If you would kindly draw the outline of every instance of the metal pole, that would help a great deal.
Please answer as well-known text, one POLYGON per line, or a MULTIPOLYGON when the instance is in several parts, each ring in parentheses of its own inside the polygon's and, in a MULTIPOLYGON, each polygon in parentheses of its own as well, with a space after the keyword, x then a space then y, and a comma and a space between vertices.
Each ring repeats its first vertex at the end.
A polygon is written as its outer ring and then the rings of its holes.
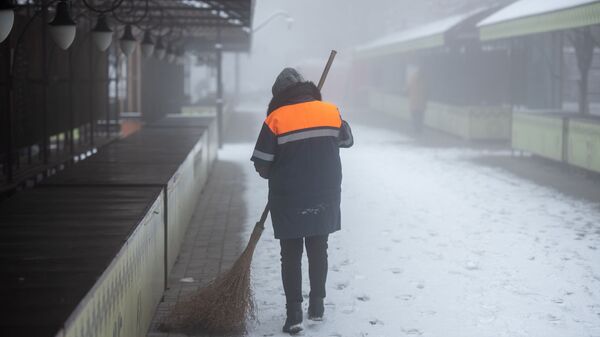
POLYGON ((46 22, 48 22, 48 0, 42 0, 42 22, 41 26, 42 30, 42 97, 41 101, 42 107, 42 148, 40 152, 44 164, 48 164, 48 136, 47 113, 47 102, 48 80, 48 67, 47 60, 48 56, 47 45, 47 40, 48 34, 46 22))
POLYGON ((72 48, 70 48, 68 52, 69 72, 68 94, 69 100, 69 130, 67 134, 69 139, 69 152, 72 160, 74 153, 74 119, 73 96, 73 83, 74 79, 73 72, 73 65, 72 48))
POLYGON ((94 123, 95 125, 94 94, 95 78, 94 55, 94 47, 91 41, 88 39, 89 66, 90 68, 89 77, 90 81, 89 82, 89 121, 90 125, 89 129, 90 145, 92 148, 94 145, 94 136, 95 130, 94 123))
MULTIPOLYGON (((119 113, 119 104, 120 106, 119 97, 119 74, 120 68, 119 55, 119 51, 116 44, 114 44, 115 58, 115 88, 114 92, 115 96, 115 111, 114 113, 116 117, 119 113)), ((110 137, 110 115, 109 110, 107 110, 106 123, 106 128, 107 138, 110 137)))
POLYGON ((221 28, 222 27, 218 26, 217 35, 217 43, 215 46, 216 50, 217 74, 217 94, 216 101, 217 115, 217 119, 219 139, 219 147, 221 147, 223 143, 223 96, 222 73, 222 49, 223 47, 221 39, 221 28))
POLYGON ((240 53, 238 52, 239 53, 235 53, 235 98, 236 104, 240 99, 239 94, 240 96, 240 62, 239 57, 240 59, 240 53))
POLYGON ((12 183, 13 177, 13 156, 12 133, 12 75, 11 71, 12 55, 12 50, 10 44, 10 38, 8 38, 5 43, 6 60, 5 64, 8 75, 7 88, 6 113, 6 168, 7 180, 12 183))

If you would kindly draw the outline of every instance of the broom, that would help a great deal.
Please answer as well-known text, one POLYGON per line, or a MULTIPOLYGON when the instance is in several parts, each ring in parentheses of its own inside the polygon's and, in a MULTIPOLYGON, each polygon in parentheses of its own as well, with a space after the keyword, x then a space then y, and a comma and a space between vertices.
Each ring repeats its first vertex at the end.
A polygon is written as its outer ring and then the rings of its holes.
MULTIPOLYGON (((254 251, 264 229, 264 224, 269 212, 269 204, 267 203, 259 221, 255 225, 247 246, 240 256, 229 270, 212 281, 205 287, 200 289, 186 301, 178 303, 164 321, 159 326, 159 331, 179 331, 192 334, 197 333, 226 334, 240 334, 246 332, 246 319, 250 317, 255 318, 252 288, 250 284, 250 267, 254 251)), ((319 91, 322 87, 337 52, 333 49, 318 84, 319 91)))

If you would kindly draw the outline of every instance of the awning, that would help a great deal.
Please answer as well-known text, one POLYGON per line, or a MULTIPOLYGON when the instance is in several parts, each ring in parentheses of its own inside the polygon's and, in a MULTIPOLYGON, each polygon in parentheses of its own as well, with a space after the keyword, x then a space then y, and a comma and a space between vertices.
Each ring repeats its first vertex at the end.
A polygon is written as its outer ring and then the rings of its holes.
MULTIPOLYGON (((138 0, 125 1, 111 14, 109 21, 113 17, 125 22, 137 22, 134 34, 142 34, 145 29, 152 30, 154 37, 163 35, 163 43, 175 43, 186 46, 187 50, 208 51, 214 51, 216 43, 221 44, 224 51, 250 51, 251 39, 251 31, 255 0, 154 0, 150 1, 138 0)), ((85 12, 88 8, 80 1, 72 1, 73 9, 78 12, 85 12)), ((116 3, 114 0, 108 3, 116 3)))
POLYGON ((491 15, 479 23, 480 35, 480 40, 491 40, 559 30, 587 26, 600 23, 600 1, 596 0, 520 0, 491 15))
POLYGON ((476 15, 480 14, 486 9, 480 9, 473 11, 453 16, 437 21, 386 36, 364 45, 356 48, 355 53, 356 57, 360 58, 364 58, 401 53, 409 51, 443 46, 446 41, 447 32, 458 26, 462 23, 476 15))

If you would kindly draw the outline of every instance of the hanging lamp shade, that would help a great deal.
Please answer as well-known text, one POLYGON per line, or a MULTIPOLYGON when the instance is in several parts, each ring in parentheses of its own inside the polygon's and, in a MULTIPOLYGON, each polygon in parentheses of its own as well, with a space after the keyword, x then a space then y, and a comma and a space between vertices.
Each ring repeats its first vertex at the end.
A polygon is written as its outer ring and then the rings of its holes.
POLYGON ((141 42, 142 53, 144 57, 151 57, 155 49, 155 45, 151 35, 150 31, 146 31, 143 38, 142 43, 141 42))
POLYGON ((160 60, 161 60, 165 57, 166 53, 166 49, 164 43, 163 45, 162 39, 160 36, 155 46, 154 55, 160 60))
POLYGON ((14 23, 14 8, 11 3, 7 0, 3 0, 0 4, 0 43, 4 41, 7 38, 11 31, 14 23))
POLYGON ((176 62, 179 64, 184 64, 185 60, 185 50, 183 47, 179 49, 176 54, 176 62))
POLYGON ((174 47, 170 46, 172 47, 168 49, 167 54, 167 62, 171 63, 175 60, 176 56, 175 54, 174 47))
POLYGON ((97 48, 101 51, 106 51, 110 45, 112 41, 113 32, 108 25, 106 19, 105 15, 100 15, 97 20, 96 25, 92 31, 92 38, 97 48))
POLYGON ((76 31, 76 25, 69 12, 69 6, 65 0, 60 0, 56 7, 56 13, 54 19, 49 24, 49 28, 50 34, 53 40, 60 48, 64 50, 68 49, 75 39, 76 31))
POLYGON ((124 33, 120 40, 120 44, 122 52, 127 56, 127 57, 131 55, 135 49, 137 41, 134 37, 132 31, 132 27, 128 23, 125 27, 124 33))

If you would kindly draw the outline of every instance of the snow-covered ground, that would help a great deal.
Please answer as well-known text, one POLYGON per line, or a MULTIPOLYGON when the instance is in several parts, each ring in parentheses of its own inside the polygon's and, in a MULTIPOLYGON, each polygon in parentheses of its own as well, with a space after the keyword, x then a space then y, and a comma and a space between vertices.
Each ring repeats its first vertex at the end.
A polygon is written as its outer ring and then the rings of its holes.
MULTIPOLYGON (((534 184, 498 169, 480 166, 466 159, 481 155, 476 150, 423 148, 398 134, 354 125, 355 148, 342 150, 343 172, 342 230, 330 236, 329 261, 325 322, 314 323, 305 319, 305 336, 408 336, 538 337, 600 336, 600 209, 598 205, 572 199, 548 188, 534 184)), ((285 315, 283 291, 280 278, 279 247, 269 223, 258 246, 253 264, 253 281, 258 310, 258 320, 250 328, 249 336, 280 336, 285 315)), ((249 160, 253 144, 226 145, 220 154, 221 159, 239 162, 245 169, 247 185, 245 199, 249 210, 247 227, 249 231, 263 208, 267 193, 266 182, 257 176, 249 160)), ((304 293, 309 291, 305 260, 304 293)))

